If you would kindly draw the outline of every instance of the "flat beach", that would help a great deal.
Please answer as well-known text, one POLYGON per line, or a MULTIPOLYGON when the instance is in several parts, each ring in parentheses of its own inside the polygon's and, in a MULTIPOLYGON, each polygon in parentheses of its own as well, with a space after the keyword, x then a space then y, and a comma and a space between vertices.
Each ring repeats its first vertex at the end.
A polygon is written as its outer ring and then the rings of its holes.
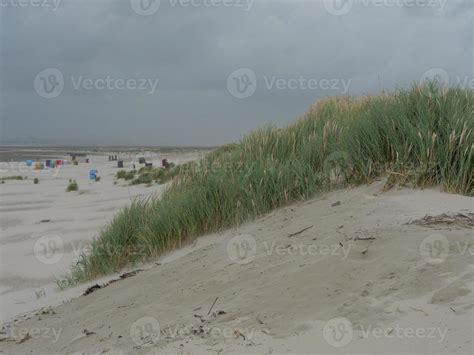
MULTIPOLYGON (((26 166, 25 161, 6 161, 2 163, 0 177, 21 176, 27 179, 19 180, 6 180, 0 187, 0 229, 1 269, 0 273, 1 311, 1 320, 5 321, 24 312, 30 311, 47 304, 57 304, 67 300, 73 295, 79 295, 81 290, 69 289, 62 293, 58 293, 55 280, 68 272, 72 264, 78 261, 80 254, 87 251, 92 240, 105 225, 110 222, 115 214, 135 198, 159 195, 163 186, 155 183, 151 186, 141 185, 130 186, 128 182, 116 179, 117 161, 109 161, 108 154, 87 154, 90 162, 85 164, 85 157, 78 157, 79 165, 68 164, 49 169, 36 170, 26 166), (77 180, 79 191, 65 192, 70 180, 77 180), (96 168, 101 179, 97 182, 89 180, 89 170, 96 168), (34 178, 39 179, 39 184, 34 184, 34 178), (50 246, 57 252, 51 252, 50 246)), ((127 153, 117 154, 123 158, 127 170, 134 159, 143 156, 156 166, 160 166, 162 158, 180 164, 197 158, 202 154, 198 152, 182 153, 158 153, 148 152, 143 154, 127 153)), ((71 159, 69 155, 58 155, 58 150, 30 149, 20 153, 25 157, 34 156, 44 163, 44 157, 71 159)))

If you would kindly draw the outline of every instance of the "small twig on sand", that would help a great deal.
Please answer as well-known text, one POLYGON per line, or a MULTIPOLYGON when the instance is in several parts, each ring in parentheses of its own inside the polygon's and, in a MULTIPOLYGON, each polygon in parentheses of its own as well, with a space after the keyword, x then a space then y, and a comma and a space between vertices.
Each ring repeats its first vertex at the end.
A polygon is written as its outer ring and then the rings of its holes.
POLYGON ((368 237, 356 237, 355 236, 354 241, 362 240, 360 241, 370 240, 374 240, 377 238, 370 236, 368 237))
POLYGON ((209 315, 218 299, 218 298, 217 296, 210 308, 207 314, 208 315, 209 315))
POLYGON ((145 347, 145 345, 153 343, 153 340, 151 339, 141 344, 134 346, 133 349, 136 350, 143 348, 144 345, 145 347))
POLYGON ((301 230, 296 232, 289 235, 288 236, 289 238, 297 235, 302 233, 307 230, 313 227, 313 225, 310 226, 305 228, 301 230))
POLYGON ((412 310, 424 313, 426 315, 424 316, 429 316, 429 314, 425 311, 423 309, 419 309, 414 307, 410 307, 412 310))

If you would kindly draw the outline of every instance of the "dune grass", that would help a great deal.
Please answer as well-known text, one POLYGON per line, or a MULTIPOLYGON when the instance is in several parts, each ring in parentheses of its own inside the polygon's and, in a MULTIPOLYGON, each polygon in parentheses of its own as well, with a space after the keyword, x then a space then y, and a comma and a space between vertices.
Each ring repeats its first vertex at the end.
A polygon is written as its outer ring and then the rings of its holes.
POLYGON ((372 97, 352 98, 345 97, 324 99, 315 103, 305 116, 283 129, 267 126, 252 132, 242 139, 240 143, 221 147, 213 151, 200 161, 186 164, 177 168, 173 181, 161 198, 138 199, 121 211, 93 242, 90 253, 83 255, 63 282, 68 285, 88 280, 117 270, 131 263, 154 258, 164 251, 182 246, 197 236, 234 226, 292 202, 309 198, 317 192, 352 184, 368 182, 387 173, 392 183, 398 182, 421 187, 439 185, 446 191, 473 196, 474 92, 458 88, 442 88, 434 82, 425 85, 372 97))
POLYGON ((78 185, 77 181, 73 180, 69 180, 69 184, 67 185, 66 192, 77 191, 78 191, 79 188, 78 185))
POLYGON ((14 180, 24 180, 24 178, 25 177, 17 175, 19 176, 11 176, 1 177, 0 179, 1 181, 14 180))
POLYGON ((153 184, 155 182, 161 184, 163 184, 169 181, 177 175, 180 171, 178 167, 171 167, 165 168, 159 167, 155 168, 151 167, 143 167, 138 170, 133 170, 129 171, 123 170, 118 171, 116 175, 117 179, 123 179, 126 181, 130 181, 130 185, 146 184, 149 185, 153 184))

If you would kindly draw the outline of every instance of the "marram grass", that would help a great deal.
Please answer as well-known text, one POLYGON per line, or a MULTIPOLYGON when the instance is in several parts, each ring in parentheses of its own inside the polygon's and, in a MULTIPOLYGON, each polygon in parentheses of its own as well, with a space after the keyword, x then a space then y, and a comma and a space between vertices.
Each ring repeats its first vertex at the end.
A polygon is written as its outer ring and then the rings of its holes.
POLYGON ((154 258, 166 251, 182 246, 197 236, 235 226, 281 206, 310 197, 318 192, 350 184, 368 182, 387 173, 389 183, 409 183, 421 187, 439 185, 443 190, 472 196, 474 187, 473 172, 474 156, 474 91, 457 88, 442 88, 434 82, 429 84, 378 96, 358 98, 343 97, 320 100, 312 106, 305 116, 283 129, 268 126, 251 132, 237 144, 224 146, 208 154, 203 160, 175 168, 173 181, 160 198, 139 199, 121 211, 99 234, 88 253, 83 254, 68 276, 58 283, 63 286, 85 281, 120 269, 133 263, 154 258))

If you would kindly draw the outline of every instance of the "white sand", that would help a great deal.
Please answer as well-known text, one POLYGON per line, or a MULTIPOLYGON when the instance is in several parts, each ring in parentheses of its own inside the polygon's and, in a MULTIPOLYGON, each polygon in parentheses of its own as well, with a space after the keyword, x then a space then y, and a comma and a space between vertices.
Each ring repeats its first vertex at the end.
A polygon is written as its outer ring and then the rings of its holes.
MULTIPOLYGON (((97 156, 91 155, 89 164, 65 165, 58 169, 32 170, 23 163, 15 163, 3 164, 0 177, 17 175, 28 176, 27 180, 20 181, 10 180, 0 185, 0 242, 1 252, 0 291, 2 299, 0 320, 4 321, 23 312, 32 310, 46 304, 57 303, 79 294, 79 290, 70 290, 58 294, 54 278, 64 274, 86 248, 98 231, 108 223, 116 213, 135 197, 160 193, 162 186, 156 185, 149 187, 142 185, 130 186, 121 179, 118 184, 114 185, 118 162, 108 161, 108 156, 97 156), (70 179, 77 180, 80 192, 65 192, 70 179), (98 169, 101 180, 97 182, 89 181, 89 171, 92 167, 98 169), (44 250, 51 251, 50 244, 57 246, 56 253, 44 254, 44 250), (35 177, 39 178, 39 185, 32 184, 35 177), (49 222, 40 222, 49 218, 49 222)), ((154 166, 161 166, 161 159, 165 158, 178 163, 196 159, 200 153, 172 154, 158 154, 146 153, 147 160, 153 162, 154 166)), ((127 168, 133 158, 133 154, 121 154, 126 158, 125 167, 127 168)))
POLYGON ((473 293, 474 288, 473 249, 474 242, 471 228, 454 225, 424 226, 405 224, 427 214, 435 215, 447 212, 473 213, 473 198, 440 193, 434 190, 395 190, 385 193, 381 192, 382 182, 370 186, 330 193, 307 202, 282 209, 234 230, 199 238, 194 244, 163 257, 160 265, 60 306, 45 314, 29 316, 10 324, 4 331, 8 339, 3 341, 5 353, 146 354, 170 353, 189 354, 377 353, 471 354, 473 350, 473 293), (313 227, 292 237, 288 236, 309 226, 313 227), (434 247, 439 253, 428 254, 428 247, 434 247), (210 316, 206 314, 218 296, 210 316))

